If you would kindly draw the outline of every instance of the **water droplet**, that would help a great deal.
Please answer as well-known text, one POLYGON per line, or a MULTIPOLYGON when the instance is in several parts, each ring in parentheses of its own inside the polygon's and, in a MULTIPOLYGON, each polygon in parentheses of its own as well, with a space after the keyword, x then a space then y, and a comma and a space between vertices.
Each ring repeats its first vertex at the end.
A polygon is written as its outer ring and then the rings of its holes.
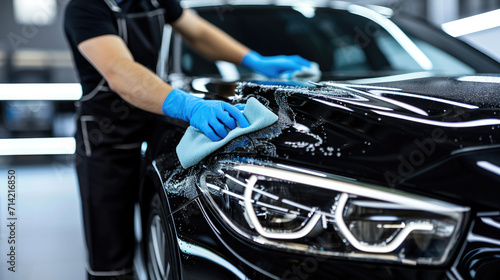
POLYGON ((362 152, 364 155, 366 151, 364 150, 362 150, 362 152))
POLYGON ((378 121, 381 121, 381 118, 378 118, 378 121))
POLYGON ((341 153, 339 151, 337 154, 337 157, 340 157, 341 155, 341 153))

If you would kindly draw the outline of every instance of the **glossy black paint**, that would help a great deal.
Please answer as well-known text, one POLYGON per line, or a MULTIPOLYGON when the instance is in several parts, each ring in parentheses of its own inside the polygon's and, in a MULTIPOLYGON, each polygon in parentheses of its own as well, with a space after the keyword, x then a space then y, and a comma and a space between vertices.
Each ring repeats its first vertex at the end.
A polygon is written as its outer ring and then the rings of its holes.
MULTIPOLYGON (((476 167, 478 161, 488 161, 496 165, 500 164, 499 136, 500 122, 500 102, 494 103, 497 94, 494 89, 500 89, 500 84, 476 84, 472 86, 460 81, 469 94, 457 94, 456 80, 449 78, 428 78, 409 82, 408 89, 403 82, 382 85, 395 90, 385 90, 380 94, 374 94, 374 89, 338 85, 308 89, 305 95, 303 89, 267 86, 263 88, 253 84, 245 86, 242 90, 243 95, 251 96, 258 92, 258 98, 264 98, 270 108, 290 123, 279 122, 281 133, 265 143, 259 142, 260 148, 265 145, 268 152, 265 156, 295 164, 306 165, 311 168, 376 184, 397 187, 423 189, 427 193, 431 190, 464 201, 498 209, 500 193, 498 188, 499 176, 476 167), (450 179, 450 173, 456 173, 451 179, 456 178, 462 188, 457 188, 454 182, 442 184, 450 179), (411 87, 415 84, 424 85, 416 93, 411 87), (486 120, 492 121, 492 125, 477 123, 486 120), (448 189, 448 193, 433 184, 440 183, 443 189, 448 189), (474 108, 464 108, 461 104, 477 106, 474 108), (411 105, 416 113, 402 106, 411 105), (452 105, 449 101, 460 102, 461 106, 452 105), (468 185, 474 185, 474 191, 469 191, 468 185), (427 101, 426 97, 440 98, 427 101), (473 103, 471 96, 478 97, 473 103), (484 197, 486 191, 492 196, 484 197), (410 97, 399 94, 414 94, 410 97), (379 112, 390 113, 389 117, 379 112), (435 175, 433 169, 439 170, 435 175), (495 95, 488 99, 488 95, 495 95)), ((262 152, 240 148, 225 152, 258 153, 262 156, 262 152)))
POLYGON ((181 250, 182 271, 186 279, 238 279, 239 272, 249 279, 285 279, 289 280, 308 279, 409 279, 443 279, 446 274, 446 268, 434 268, 426 270, 419 268, 346 260, 316 256, 311 256, 274 250, 259 246, 242 239, 236 235, 219 220, 216 213, 212 212, 206 201, 199 197, 183 207, 173 216, 178 229, 177 236, 182 241, 190 244, 187 249, 192 254, 187 254, 181 250), (217 261, 219 257, 228 262, 217 261), (233 269, 233 273, 228 273, 233 269))
MULTIPOLYGON (((344 260, 332 258, 320 261, 313 256, 304 256, 258 247, 243 240, 222 222, 196 187, 197 179, 204 166, 223 158, 242 159, 250 158, 297 166, 343 176, 383 186, 388 186, 445 200, 472 208, 474 212, 492 211, 498 215, 500 191, 499 186, 500 176, 477 166, 477 161, 487 161, 500 166, 500 146, 498 142, 500 124, 465 127, 447 127, 418 122, 424 120, 453 124, 484 120, 499 120, 500 108, 493 103, 481 102, 480 98, 472 103, 467 95, 447 97, 444 91, 437 92, 457 83, 454 78, 432 78, 413 81, 393 83, 383 84, 387 92, 410 93, 416 96, 399 96, 388 94, 374 95, 372 90, 383 85, 348 86, 342 85, 301 85, 242 83, 237 90, 237 100, 242 102, 253 95, 281 117, 278 123, 261 131, 236 139, 194 167, 186 170, 180 167, 172 148, 178 140, 164 140, 170 148, 155 158, 155 165, 159 171, 178 239, 211 252, 229 263, 251 279, 302 279, 306 276, 316 279, 438 279, 450 278, 450 266, 454 265, 465 279, 474 279, 468 272, 473 270, 483 277, 497 272, 496 267, 500 245, 498 230, 479 222, 486 217, 477 217, 472 223, 476 235, 488 237, 485 243, 469 237, 454 253, 456 262, 440 268, 422 267, 410 267, 344 260), (369 106, 391 109, 394 114, 416 118, 408 120, 379 115, 369 106), (430 116, 423 116, 406 108, 403 103, 422 109, 430 116), (414 84, 427 84, 428 92, 414 90, 414 84), (466 108, 446 103, 451 101, 478 107, 466 108), (399 180, 390 182, 387 174, 395 174, 393 178, 400 176, 399 180), (420 163, 417 159, 415 151, 424 156, 420 163), (424 97, 440 98, 430 101, 424 97)), ((185 279, 198 279, 202 270, 205 279, 234 279, 223 266, 214 270, 214 261, 181 251, 180 263, 185 279)), ((491 92, 495 84, 469 86, 470 94, 477 96, 491 92)), ((456 93, 452 87, 449 92, 456 93)))
POLYGON ((483 217, 478 217, 474 222, 474 224, 470 232, 467 237, 466 245, 462 257, 458 263, 457 267, 460 274, 464 276, 465 279, 494 279, 500 275, 500 250, 499 246, 500 226, 500 216, 490 216, 486 215, 483 217))
MULTIPOLYGON (((168 77, 176 86, 192 92, 203 93, 207 99, 223 99, 235 95, 233 103, 244 103, 249 97, 255 97, 280 117, 279 122, 261 131, 236 139, 195 166, 186 170, 180 167, 174 150, 187 124, 171 121, 172 129, 151 150, 145 159, 146 169, 142 201, 145 206, 153 191, 160 193, 164 203, 167 222, 175 233, 171 250, 176 258, 175 279, 452 279, 500 279, 500 175, 479 165, 482 161, 500 167, 500 84, 498 75, 488 75, 490 82, 471 82, 466 79, 435 77, 428 73, 420 77, 395 81, 394 77, 382 77, 376 73, 362 78, 381 78, 367 82, 341 82, 355 77, 323 77, 319 83, 258 81, 240 83, 226 82, 214 77, 204 84, 205 90, 201 91, 192 86, 197 79, 177 73, 168 77), (249 242, 230 229, 200 192, 197 186, 200 173, 209 165, 220 159, 247 160, 251 159, 291 165, 355 179, 359 181, 403 190, 471 207, 471 218, 467 226, 468 231, 452 254, 451 261, 439 267, 394 265, 356 260, 320 257, 275 250, 249 242)), ((478 70, 500 72, 500 65, 451 38, 440 41, 451 42, 456 48, 447 46, 455 56, 468 54, 466 60, 478 70)), ((443 37, 443 33, 420 25, 412 26, 405 17, 393 19, 408 33, 424 33, 436 37, 443 37)))

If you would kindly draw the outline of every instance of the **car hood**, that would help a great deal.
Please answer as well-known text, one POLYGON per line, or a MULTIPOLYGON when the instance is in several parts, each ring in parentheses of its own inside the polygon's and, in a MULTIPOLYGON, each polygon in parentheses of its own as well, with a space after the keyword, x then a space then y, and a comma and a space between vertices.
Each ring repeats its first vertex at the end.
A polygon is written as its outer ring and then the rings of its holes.
POLYGON ((278 123, 259 132, 237 139, 211 157, 207 161, 217 160, 223 157, 279 162, 326 172, 369 183, 405 189, 409 188, 446 197, 464 199, 472 203, 498 207, 500 174, 494 168, 500 166, 500 94, 496 76, 484 76, 481 81, 471 81, 472 78, 427 78, 401 81, 366 84, 352 84, 332 82, 307 83, 287 82, 245 82, 238 85, 236 101, 243 102, 250 97, 255 97, 279 116, 278 123), (490 199, 477 192, 493 192, 493 187, 497 194, 490 199))

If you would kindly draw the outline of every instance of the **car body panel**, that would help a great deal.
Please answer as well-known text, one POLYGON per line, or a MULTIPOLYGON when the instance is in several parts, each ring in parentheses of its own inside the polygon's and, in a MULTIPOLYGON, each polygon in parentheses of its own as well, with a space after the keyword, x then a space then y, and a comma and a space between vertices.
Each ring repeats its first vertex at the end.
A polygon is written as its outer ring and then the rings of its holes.
MULTIPOLYGON (((500 278, 500 231, 500 100, 500 76, 496 74, 471 74, 440 78, 439 73, 429 71, 402 73, 395 71, 355 74, 324 73, 320 81, 263 81, 251 76, 240 76, 244 83, 213 76, 193 77, 183 73, 180 60, 181 42, 171 39, 165 77, 172 85, 205 98, 230 101, 234 104, 244 103, 253 96, 279 117, 279 122, 262 130, 235 139, 191 168, 182 169, 174 149, 186 128, 186 123, 171 120, 170 134, 159 142, 145 160, 151 180, 155 181, 156 192, 161 193, 169 223, 175 232, 173 249, 178 255, 178 279, 495 279, 500 278), (357 258, 327 257, 287 250, 279 250, 265 244, 257 244, 244 238, 229 225, 200 190, 200 176, 207 168, 222 160, 227 160, 258 165, 279 164, 335 176, 356 183, 373 185, 437 199, 472 209, 465 223, 466 233, 461 235, 447 262, 438 266, 389 263, 357 258)), ((457 57, 468 54, 467 63, 477 71, 500 72, 500 64, 433 28, 421 25, 411 26, 405 17, 393 17, 406 33, 428 33, 432 40, 457 57)), ((203 2, 191 6, 202 11, 230 12, 238 6, 203 2)))
MULTIPOLYGON (((401 187, 421 186, 426 191, 440 192, 439 187, 425 188, 426 173, 433 178, 429 183, 451 179, 446 169, 449 163, 450 172, 456 172, 457 168, 452 162, 467 162, 470 166, 464 168, 476 170, 477 174, 461 172, 456 176, 464 176, 459 184, 465 188, 452 188, 449 192, 450 197, 459 197, 468 202, 497 208, 498 189, 491 187, 498 184, 498 175, 478 167, 477 162, 485 161, 498 166, 499 152, 498 140, 500 125, 500 108, 491 99, 479 98, 472 103, 466 95, 447 97, 446 93, 432 94, 439 91, 433 84, 455 93, 453 89, 449 90, 447 84, 455 84, 457 79, 445 78, 430 78, 408 82, 426 84, 429 88, 427 92, 403 89, 403 82, 396 84, 384 84, 385 90, 379 85, 356 85, 336 84, 315 88, 308 87, 305 95, 303 87, 296 87, 250 84, 241 86, 242 100, 253 95, 280 116, 280 122, 271 127, 264 140, 253 140, 255 148, 240 148, 249 144, 233 143, 224 149, 223 153, 253 154, 303 166, 371 183, 395 187, 402 182, 401 187), (491 200, 483 197, 481 191, 475 201, 467 189, 467 184, 492 192, 491 200), (440 168, 441 179, 431 172, 432 168, 440 168)), ((490 96, 495 85, 481 84, 472 86, 464 85, 473 96, 490 96)), ((456 185, 444 183, 443 188, 456 185)))
POLYGON ((463 249, 461 258, 457 259, 456 263, 453 269, 457 275, 461 275, 466 279, 493 279, 500 274, 500 268, 498 264, 500 263, 500 243, 498 239, 500 235, 500 213, 486 213, 478 213, 478 217, 474 221, 472 228, 467 237, 466 244, 463 249))
POLYGON ((415 267, 411 268, 394 265, 387 266, 375 263, 346 260, 327 257, 303 255, 289 252, 282 252, 259 246, 239 238, 228 228, 224 226, 206 204, 200 197, 194 200, 174 214, 177 228, 181 229, 178 233, 178 242, 184 244, 182 250, 182 269, 186 279, 286 279, 290 280, 301 279, 413 279, 442 279, 446 274, 446 268, 434 268, 425 271, 415 267))
MULTIPOLYGON (((254 96, 280 116, 278 123, 261 131, 236 139, 194 167, 185 170, 179 166, 174 153, 168 153, 158 157, 155 163, 164 181, 164 186, 172 211, 179 241, 216 254, 212 256, 225 262, 221 269, 217 269, 211 274, 202 268, 210 267, 213 260, 182 252, 182 265, 187 279, 197 279, 200 269, 217 279, 239 277, 234 275, 228 276, 228 264, 251 279, 266 279, 270 278, 293 279, 309 274, 314 279, 323 279, 329 275, 330 279, 363 279, 364 275, 369 275, 368 279, 442 279, 454 273, 463 273, 479 262, 487 264, 476 265, 481 271, 494 269, 490 262, 499 261, 494 252, 500 248, 496 230, 482 220, 496 221, 500 209, 498 184, 500 175, 477 166, 477 162, 487 162, 499 166, 500 150, 494 130, 499 128, 497 124, 466 127, 444 127, 402 119, 394 120, 376 113, 369 106, 384 107, 403 115, 450 123, 465 123, 478 120, 495 119, 500 110, 490 103, 464 103, 468 100, 415 92, 402 88, 406 83, 382 85, 396 92, 411 92, 414 96, 394 100, 420 108, 429 108, 427 117, 394 105, 393 101, 366 98, 371 89, 381 90, 381 85, 352 85, 355 91, 347 91, 344 84, 314 86, 303 87, 268 83, 242 83, 237 90, 238 101, 254 96), (248 159, 269 161, 350 178, 363 182, 391 187, 474 207, 475 211, 491 211, 490 217, 477 217, 472 220, 473 230, 468 236, 463 248, 456 248, 454 254, 473 255, 464 261, 455 263, 454 269, 418 268, 392 266, 361 262, 346 266, 343 260, 333 258, 317 263, 317 268, 310 274, 301 270, 282 269, 307 262, 313 268, 314 256, 297 256, 290 252, 280 253, 243 241, 221 221, 199 192, 197 178, 208 164, 227 158, 235 160, 248 159), (412 173, 395 183, 389 183, 385 176, 388 170, 396 174, 408 166, 404 162, 411 164, 413 151, 419 151, 426 159, 404 171, 412 173), (277 254, 272 264, 258 264, 261 254, 277 254), (317 93, 311 95, 311 91, 328 92, 324 95, 317 93), (260 269, 275 276, 263 275, 260 269), (429 100, 425 97, 439 98, 429 100)), ((430 84, 456 83, 453 79, 432 79, 430 84)), ((477 96, 483 88, 476 86, 471 88, 477 96)), ((485 85, 484 90, 488 91, 493 86, 485 85)))

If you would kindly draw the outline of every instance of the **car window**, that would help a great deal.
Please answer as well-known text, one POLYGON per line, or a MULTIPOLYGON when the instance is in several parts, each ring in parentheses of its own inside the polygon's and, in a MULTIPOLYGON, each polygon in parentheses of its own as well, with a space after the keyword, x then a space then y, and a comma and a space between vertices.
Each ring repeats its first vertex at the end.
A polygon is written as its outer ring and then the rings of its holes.
MULTIPOLYGON (((388 73, 393 72, 397 73, 430 70, 442 72, 452 69, 453 73, 468 74, 475 72, 470 67, 442 51, 420 40, 411 41, 403 34, 414 48, 410 49, 402 44, 400 38, 396 38, 380 25, 367 17, 345 11, 326 8, 317 8, 313 16, 304 14, 289 7, 281 7, 271 6, 267 7, 251 6, 245 7, 228 7, 223 14, 219 9, 207 8, 197 10, 200 15, 244 44, 264 55, 273 55, 284 54, 291 55, 298 54, 309 60, 317 62, 324 73, 354 73, 358 74, 380 72, 388 73), (427 67, 412 52, 415 48, 424 58, 430 60, 431 68, 427 67)), ((184 43, 180 62, 182 72, 192 76, 218 75, 220 72, 215 63, 209 61, 198 55, 184 43)), ((246 74, 250 71, 242 67, 236 68, 240 74, 246 74)))
POLYGON ((458 75, 473 74, 476 72, 473 68, 442 50, 428 43, 418 39, 412 38, 415 43, 429 58, 433 63, 433 71, 447 75, 452 76, 458 75))

